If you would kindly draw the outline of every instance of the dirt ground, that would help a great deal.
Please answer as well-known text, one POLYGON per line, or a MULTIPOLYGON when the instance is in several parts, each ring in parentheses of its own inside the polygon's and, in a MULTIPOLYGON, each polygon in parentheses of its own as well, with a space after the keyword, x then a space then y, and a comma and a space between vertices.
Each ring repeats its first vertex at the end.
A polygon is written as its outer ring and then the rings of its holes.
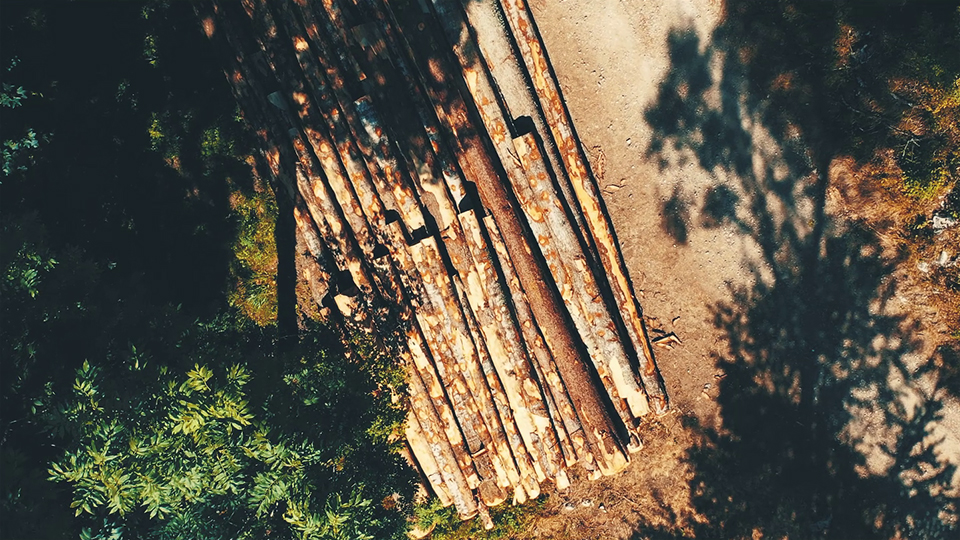
POLYGON ((695 91, 701 92, 694 114, 707 117, 714 110, 731 117, 717 55, 708 54, 713 31, 721 22, 722 6, 718 0, 531 0, 532 8, 582 143, 588 150, 649 326, 677 334, 683 343, 670 350, 657 348, 658 362, 671 399, 672 412, 646 426, 645 447, 625 473, 593 483, 577 481, 568 492, 552 496, 530 535, 545 538, 750 537, 831 537, 863 531, 844 516, 848 509, 872 513, 874 531, 892 536, 910 536, 931 509, 935 516, 947 495, 955 495, 960 479, 948 465, 960 463, 960 411, 956 398, 934 392, 929 374, 933 349, 947 331, 934 303, 923 308, 923 296, 896 287, 879 241, 843 220, 843 201, 834 188, 824 200, 815 198, 816 168, 796 159, 802 138, 780 139, 768 132, 758 115, 764 104, 738 108, 730 124, 714 130, 711 123, 680 133, 665 115, 697 121, 676 107, 695 91), (822 361, 812 398, 805 398, 803 361, 822 361), (814 262, 804 258, 800 245, 822 234, 814 262), (895 523, 893 507, 912 515, 907 530, 895 523), (709 144, 716 137, 749 141, 745 145, 709 144), (809 410, 819 411, 807 425, 809 410), (942 468, 939 484, 932 478, 942 468))
MULTIPOLYGON (((588 2, 548 0, 533 4, 534 13, 581 141, 591 155, 594 169, 599 175, 598 158, 604 156, 602 187, 639 300, 653 327, 678 333, 684 345, 672 351, 659 350, 658 360, 676 408, 707 418, 717 410, 711 400, 702 398, 703 385, 714 382, 715 371, 711 354, 719 337, 710 323, 709 306, 728 297, 728 284, 748 284, 752 276, 744 262, 756 249, 746 238, 724 229, 689 228, 684 246, 664 228, 664 206, 677 189, 685 199, 700 200, 716 179, 690 162, 660 169, 656 159, 646 156, 653 134, 644 112, 656 101, 659 83, 670 66, 667 37, 671 29, 691 25, 706 38, 719 17, 719 3, 706 1, 623 2, 611 0, 588 2)), ((687 221, 696 222, 698 216, 690 215, 687 221)))

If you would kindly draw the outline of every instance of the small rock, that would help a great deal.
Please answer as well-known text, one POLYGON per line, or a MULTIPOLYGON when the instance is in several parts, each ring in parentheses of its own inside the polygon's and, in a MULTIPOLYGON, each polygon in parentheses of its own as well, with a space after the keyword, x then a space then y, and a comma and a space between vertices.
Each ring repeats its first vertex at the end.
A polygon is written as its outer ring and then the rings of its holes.
POLYGON ((937 263, 940 266, 948 266, 950 262, 950 254, 947 250, 943 250, 938 258, 937 263))
POLYGON ((925 273, 929 273, 930 271, 930 265, 927 261, 922 261, 917 264, 918 271, 925 273))
POLYGON ((626 145, 629 146, 633 143, 632 142, 631 138, 627 138, 626 141, 626 145))
POLYGON ((934 214, 931 225, 935 232, 938 233, 958 225, 959 221, 951 216, 935 215, 934 214))
POLYGON ((571 511, 575 509, 575 507, 572 503, 568 502, 563 505, 562 509, 565 511, 571 511))
POLYGON ((712 384, 711 383, 708 383, 704 384, 704 389, 705 391, 710 389, 712 386, 712 384))
POLYGON ((581 502, 581 506, 585 507, 589 507, 593 506, 593 501, 589 499, 585 499, 581 502))
POLYGON ((605 513, 607 513, 607 511, 604 504, 602 503, 601 502, 598 506, 598 509, 605 513))

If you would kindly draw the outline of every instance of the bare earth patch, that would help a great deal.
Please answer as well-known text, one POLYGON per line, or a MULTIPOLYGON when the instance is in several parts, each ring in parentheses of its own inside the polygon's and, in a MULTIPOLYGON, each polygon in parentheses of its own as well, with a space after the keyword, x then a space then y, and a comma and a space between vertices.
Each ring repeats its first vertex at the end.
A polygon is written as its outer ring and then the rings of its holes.
MULTIPOLYGON (((569 491, 552 495, 530 536, 540 538, 753 537, 823 537, 853 530, 842 512, 876 496, 869 508, 891 508, 902 488, 910 504, 936 506, 941 499, 923 499, 925 486, 941 495, 960 492, 960 478, 948 465, 960 463, 960 404, 934 384, 938 345, 949 340, 957 319, 949 299, 939 299, 916 273, 917 258, 902 258, 893 228, 900 217, 881 210, 882 193, 856 193, 850 160, 836 159, 825 172, 805 160, 802 133, 775 137, 763 124, 764 96, 737 95, 737 83, 722 71, 723 52, 710 51, 712 30, 722 22, 720 1, 600 0, 593 2, 546 0, 531 5, 581 140, 591 159, 649 327, 678 337, 683 343, 655 349, 674 411, 646 426, 645 446, 625 473, 595 482, 575 482, 569 491), (933 481, 931 463, 944 467, 949 489, 933 481), (825 192, 817 195, 819 173, 828 174, 825 192)), ((872 527, 898 537, 889 511, 878 510, 872 527)))

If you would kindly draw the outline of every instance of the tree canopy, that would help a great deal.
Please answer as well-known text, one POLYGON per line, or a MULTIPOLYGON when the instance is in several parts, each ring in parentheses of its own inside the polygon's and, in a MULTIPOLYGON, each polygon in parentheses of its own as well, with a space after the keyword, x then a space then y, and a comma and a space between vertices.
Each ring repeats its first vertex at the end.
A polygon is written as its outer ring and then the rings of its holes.
POLYGON ((295 327, 277 325, 277 200, 272 187, 258 179, 254 152, 235 104, 189 4, 3 5, 3 91, 0 272, 0 346, 2 379, 0 531, 5 538, 383 538, 402 536, 414 485, 412 472, 398 453, 395 432, 405 416, 402 377, 390 347, 361 331, 324 326, 304 316, 295 327))

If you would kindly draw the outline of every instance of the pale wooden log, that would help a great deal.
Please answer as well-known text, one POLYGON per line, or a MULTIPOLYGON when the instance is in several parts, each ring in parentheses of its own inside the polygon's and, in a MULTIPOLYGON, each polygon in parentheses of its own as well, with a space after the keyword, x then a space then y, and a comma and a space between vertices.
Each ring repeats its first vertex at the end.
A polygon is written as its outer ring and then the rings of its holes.
POLYGON ((477 501, 473 494, 473 484, 479 484, 472 462, 464 449, 464 442, 456 427, 442 388, 437 381, 435 375, 431 377, 432 367, 427 359, 422 337, 417 329, 413 329, 408 335, 411 353, 413 360, 407 363, 411 402, 411 407, 415 412, 424 437, 430 445, 431 452, 437 463, 446 488, 460 515, 465 516, 472 516, 477 514, 477 501), (421 375, 427 375, 429 382, 423 380, 421 375))
MULTIPOLYGON (((259 0, 244 0, 243 4, 251 20, 252 26, 259 31, 258 40, 262 49, 270 57, 270 64, 278 79, 284 82, 285 94, 300 120, 294 124, 299 125, 323 174, 324 186, 314 185, 314 192, 319 197, 324 196, 335 200, 361 251, 373 270, 372 275, 380 293, 391 302, 397 302, 399 292, 392 280, 393 272, 389 265, 389 259, 375 257, 376 248, 380 242, 367 220, 365 210, 354 189, 352 180, 347 178, 352 174, 339 159, 338 150, 324 126, 333 123, 325 118, 326 114, 315 105, 315 92, 303 82, 309 72, 313 81, 317 78, 306 41, 300 33, 293 14, 284 1, 275 5, 288 7, 280 12, 280 19, 294 49, 297 64, 292 63, 285 52, 288 48, 281 40, 277 22, 265 3, 259 0)), ((377 216, 375 207, 371 212, 382 221, 382 216, 377 216)))
POLYGON ((633 375, 632 367, 617 333, 616 327, 585 263, 579 245, 574 242, 574 231, 564 215, 564 207, 557 195, 543 161, 534 134, 527 134, 513 140, 522 165, 527 173, 527 185, 514 185, 530 225, 540 238, 541 250, 565 298, 569 300, 567 304, 574 321, 584 338, 594 364, 615 408, 626 425, 631 428, 635 426, 635 419, 649 411, 646 396, 633 375))
MULTIPOLYGON (((494 480, 499 471, 504 471, 504 464, 500 461, 498 452, 487 452, 488 448, 494 443, 493 435, 485 420, 496 417, 496 410, 485 384, 474 345, 463 319, 458 300, 452 293, 452 285, 443 270, 435 240, 428 237, 409 249, 422 281, 424 306, 417 310, 417 317, 431 327, 432 335, 426 336, 429 344, 433 337, 440 354, 434 354, 438 372, 446 382, 460 422, 464 436, 483 480, 494 480), (488 463, 491 468, 482 470, 488 463)), ((492 431, 502 433, 497 425, 492 431)))
POLYGON ((537 375, 523 345, 522 337, 516 326, 493 261, 496 257, 484 239, 475 212, 460 213, 460 218, 471 254, 482 278, 477 284, 478 301, 484 302, 481 310, 487 318, 492 317, 497 329, 496 343, 504 350, 499 369, 514 409, 525 413, 517 416, 524 422, 523 427, 537 437, 526 442, 538 450, 538 477, 541 481, 547 477, 555 478, 563 464, 563 457, 560 448, 559 436, 551 420, 540 379, 537 375))
MULTIPOLYGON (((357 251, 352 235, 343 222, 338 210, 328 199, 319 198, 312 188, 311 176, 315 177, 320 174, 313 168, 309 155, 305 151, 305 145, 297 132, 291 133, 278 125, 276 115, 284 116, 285 112, 278 107, 271 110, 264 109, 270 101, 258 81, 259 77, 272 78, 270 67, 261 52, 244 62, 239 61, 236 56, 225 55, 233 69, 228 77, 245 99, 241 102, 245 108, 257 111, 259 117, 269 129, 274 140, 287 141, 293 147, 296 164, 296 183, 301 194, 321 235, 341 270, 348 271, 357 287, 366 293, 372 292, 371 282, 361 255, 357 251)), ((233 52, 243 50, 240 40, 227 15, 222 13, 218 17, 209 12, 204 17, 213 17, 220 34, 233 52)), ((292 158, 282 158, 283 153, 290 152, 282 142, 276 146, 280 153, 279 161, 288 161, 292 158)))
MULTIPOLYGON (((421 210, 409 202, 414 202, 403 182, 395 163, 385 150, 386 144, 377 137, 371 138, 365 123, 357 113, 357 107, 345 87, 345 79, 341 68, 336 61, 337 56, 346 65, 354 65, 346 47, 331 46, 329 38, 338 33, 324 16, 316 16, 307 0, 295 0, 310 46, 319 51, 320 55, 311 55, 323 71, 308 70, 307 75, 316 92, 322 99, 321 104, 324 115, 336 140, 340 156, 350 172, 349 177, 367 215, 380 235, 380 240, 388 249, 395 263, 400 264, 399 258, 407 256, 405 239, 409 231, 423 227, 421 210), (396 212, 403 220, 404 224, 384 222, 386 210, 396 212), (399 190, 404 206, 394 199, 395 185, 399 190)), ((419 305, 418 290, 409 268, 397 273, 406 290, 407 301, 419 305)), ((303 48, 303 42, 297 42, 293 46, 303 48)), ((378 132, 374 124, 374 135, 378 132)))
MULTIPOLYGON (((354 130, 358 145, 367 158, 375 163, 381 174, 374 173, 372 176, 382 197, 384 193, 391 193, 397 209, 409 230, 414 231, 423 228, 425 224, 420 206, 392 150, 386 133, 369 97, 363 97, 353 102, 352 109, 363 128, 354 130), (372 149, 372 155, 367 152, 372 149)), ((355 60, 347 53, 352 37, 345 25, 338 4, 331 0, 313 3, 313 7, 326 15, 311 18, 311 24, 317 24, 326 31, 326 36, 334 38, 342 61, 349 69, 353 69, 358 79, 363 80, 368 76, 360 69, 355 60)), ((323 33, 318 32, 318 37, 323 38, 323 33)), ((303 11, 310 9, 305 7, 303 11)))
MULTIPOLYGON (((343 75, 320 31, 319 26, 305 0, 295 0, 307 39, 305 43, 301 34, 293 34, 294 46, 302 63, 305 74, 330 133, 334 140, 341 159, 347 171, 354 190, 360 201, 364 213, 382 243, 388 244, 397 238, 388 232, 394 229, 387 227, 385 213, 386 209, 397 210, 389 192, 379 193, 378 188, 373 182, 363 153, 358 146, 357 130, 363 128, 353 111, 353 103, 345 89, 343 75), (320 54, 311 54, 314 49, 320 54)), ((289 18, 293 16, 290 5, 284 2, 274 4, 289 18)), ((380 170, 374 166, 371 173, 376 174, 380 170)), ((373 150, 368 148, 367 155, 373 155, 373 150)))
MULTIPOLYGON (((498 371, 497 362, 493 361, 486 347, 478 346, 484 373, 488 378, 488 382, 492 380, 504 385, 503 398, 506 402, 503 407, 498 399, 497 404, 502 418, 508 418, 513 421, 509 428, 511 445, 510 449, 520 471, 520 478, 513 483, 515 504, 522 504, 527 500, 537 498, 540 493, 540 483, 547 478, 544 469, 549 470, 552 478, 556 472, 556 465, 550 461, 550 456, 536 431, 537 425, 529 409, 523 401, 522 385, 517 383, 516 373, 509 370, 509 366, 505 366, 503 351, 499 350, 500 364, 498 371)), ((476 321, 471 317, 472 313, 468 312, 467 320, 474 335, 479 335, 481 330, 475 329, 476 321)), ((457 281, 457 287, 460 291, 462 304, 468 302, 463 293, 464 286, 457 281)), ((482 345, 489 345, 491 341, 487 340, 482 345)), ((488 325, 488 333, 492 332, 488 325)))
MULTIPOLYGON (((452 499, 432 447, 426 436, 418 418, 418 411, 413 408, 414 397, 410 397, 411 409, 407 414, 405 426, 405 436, 411 452, 411 460, 415 461, 443 506, 446 507, 453 503, 452 499)), ((437 449, 437 455, 445 453, 437 449)), ((419 414, 427 414, 421 410, 419 414)))
MULTIPOLYGON (((522 60, 518 56, 501 9, 497 1, 479 2, 471 0, 459 0, 468 24, 474 31, 470 34, 482 56, 476 61, 486 67, 492 79, 501 92, 504 108, 508 110, 508 120, 525 117, 532 122, 538 132, 546 132, 548 128, 540 109, 540 103, 527 76, 522 60)), ((549 139, 544 154, 552 170, 563 170, 560 161, 560 156, 549 139)), ((585 231, 585 224, 578 214, 573 215, 578 232, 585 231)), ((569 198, 574 194, 561 184, 564 196, 569 198)))
MULTIPOLYGON (((419 187, 425 192, 431 194, 438 207, 438 221, 442 229, 442 235, 453 266, 470 284, 480 281, 473 258, 466 248, 457 217, 457 211, 450 192, 465 194, 465 188, 454 165, 448 161, 440 144, 437 125, 426 111, 427 107, 402 54, 389 55, 389 51, 398 46, 389 26, 382 17, 380 27, 367 25, 363 28, 364 48, 370 51, 366 61, 370 66, 368 73, 376 72, 382 80, 372 86, 388 89, 399 85, 398 78, 405 83, 413 100, 413 107, 395 98, 396 93, 381 90, 380 99, 391 104, 392 110, 402 112, 411 109, 418 113, 418 118, 399 119, 408 127, 419 120, 432 145, 425 148, 416 137, 407 137, 409 151, 406 155, 409 169, 416 172, 420 180, 419 187), (385 35, 391 37, 388 44, 385 35), (444 182, 436 181, 441 176, 444 182)), ((501 337, 499 326, 485 308, 484 292, 473 287, 466 287, 467 302, 460 303, 470 305, 479 323, 480 331, 491 356, 501 365, 500 372, 517 373, 516 366, 525 364, 524 359, 517 358, 515 341, 501 337)), ((534 422, 527 421, 527 437, 535 437, 526 444, 542 446, 541 438, 552 448, 556 446, 554 433, 544 432, 546 421, 534 422)), ((550 476, 554 474, 557 460, 541 449, 550 476)), ((540 413, 541 418, 545 417, 539 394, 525 398, 534 401, 533 410, 540 413)), ((514 407, 526 418, 530 415, 529 406, 514 407)), ((524 388, 537 387, 536 383, 527 376, 524 388)), ((507 393, 522 399, 524 393, 507 393)), ((538 467, 541 480, 545 477, 543 471, 538 467)))
MULTIPOLYGON (((548 426, 555 434, 555 440, 568 464, 575 460, 568 434, 557 406, 552 386, 559 381, 559 374, 552 373, 554 381, 548 380, 542 366, 550 367, 552 359, 533 320, 524 296, 516 296, 511 303, 502 285, 507 283, 507 275, 516 280, 510 261, 509 270, 499 258, 492 241, 488 242, 483 233, 482 227, 474 212, 464 212, 460 217, 470 249, 484 277, 484 292, 488 302, 503 330, 504 341, 521 352, 516 357, 523 363, 532 367, 535 371, 529 377, 538 381, 550 422, 548 426), (521 304, 527 318, 521 322, 519 309, 510 309, 521 304), (498 262, 504 279, 502 283, 494 267, 498 262), (531 339, 525 338, 528 333, 531 339)), ((572 412, 572 407, 564 389, 561 395, 572 412)))
POLYGON ((513 262, 507 250, 493 216, 486 216, 483 221, 489 235, 490 242, 496 253, 504 279, 510 291, 515 313, 523 331, 525 341, 534 353, 532 357, 538 360, 546 374, 545 379, 560 411, 560 416, 566 431, 571 438, 575 459, 567 459, 567 465, 571 466, 578 460, 591 470, 595 461, 588 444, 577 410, 569 396, 559 371, 545 342, 545 336, 541 335, 521 284, 515 273, 513 262))
MULTIPOLYGON (((515 258, 517 273, 528 295, 538 323, 551 338, 547 341, 584 423, 589 428, 584 430, 596 460, 606 470, 619 470, 627 463, 616 438, 614 421, 607 413, 585 367, 583 359, 576 353, 578 340, 564 320, 562 302, 541 277, 546 273, 531 255, 532 245, 522 228, 511 202, 513 198, 504 188, 477 128, 471 124, 472 115, 460 95, 452 90, 460 88, 462 83, 450 78, 451 69, 442 55, 432 54, 428 49, 422 51, 429 72, 422 74, 424 86, 441 122, 452 136, 450 140, 456 144, 457 156, 462 169, 471 171, 470 177, 475 181, 481 196, 501 228, 506 245, 515 258)), ((464 21, 462 13, 441 1, 434 1, 433 6, 449 47, 453 50, 466 83, 465 90, 476 106, 484 127, 509 178, 522 177, 523 173, 513 156, 515 152, 508 137, 509 131, 498 104, 496 94, 482 67, 474 63, 480 54, 472 40, 460 38, 469 35, 470 30, 464 21)), ((415 8, 400 8, 391 1, 390 6, 403 20, 416 21, 418 14, 415 8)), ((430 40, 434 37, 425 31, 423 40, 430 40)), ((407 40, 413 46, 419 46, 420 41, 407 40)), ((432 23, 424 28, 434 28, 432 23)))
MULTIPOLYGON (((524 487, 535 483, 539 494, 539 483, 534 465, 524 441, 519 432, 510 403, 499 376, 492 361, 481 331, 471 311, 465 311, 465 318, 469 329, 476 343, 481 366, 494 399, 494 403, 501 419, 504 432, 509 443, 506 449, 506 458, 516 467, 505 488, 509 487, 513 489, 514 504, 521 504, 527 500, 528 494, 524 487)), ((462 292, 462 285, 458 284, 462 304, 467 301, 462 292)))
POLYGON ((422 479, 426 481, 420 484, 425 488, 433 492, 443 507, 449 507, 453 502, 430 446, 423 435, 422 429, 413 412, 409 412, 405 423, 404 436, 407 444, 402 454, 411 467, 419 467, 423 474, 422 479))
POLYGON ((354 243, 354 238, 348 225, 342 221, 339 208, 331 197, 332 193, 327 190, 321 171, 317 170, 315 158, 299 137, 294 137, 292 141, 293 147, 300 161, 297 176, 298 188, 314 221, 323 231, 324 227, 318 224, 326 220, 327 244, 333 243, 340 248, 333 252, 340 265, 348 270, 356 285, 364 294, 373 293, 373 281, 370 276, 363 255, 354 243))
MULTIPOLYGON (((491 458, 483 449, 490 444, 489 437, 473 398, 469 392, 461 370, 448 364, 455 354, 447 340, 443 324, 448 318, 443 309, 443 300, 433 287, 423 282, 423 277, 427 277, 432 284, 434 278, 432 273, 420 274, 423 261, 422 247, 412 246, 398 251, 398 262, 401 269, 401 277, 406 287, 414 291, 417 299, 416 322, 426 330, 421 336, 433 358, 432 364, 425 355, 414 355, 418 370, 430 377, 439 377, 430 380, 431 392, 438 409, 451 406, 459 422, 451 414, 444 419, 448 437, 451 441, 464 440, 473 463, 480 470, 467 476, 469 487, 473 489, 478 488, 482 482, 496 477, 491 458)), ((400 225, 395 221, 388 226, 399 229, 400 225)), ((466 467, 470 464, 461 459, 461 463, 466 467)))
POLYGON ((318 306, 322 306, 323 301, 329 291, 329 286, 331 278, 330 270, 326 266, 327 255, 316 231, 316 227, 301 198, 297 196, 293 210, 296 234, 298 244, 302 244, 307 250, 313 263, 312 267, 303 269, 307 274, 303 276, 311 290, 311 295, 318 306))
MULTIPOLYGON (((333 218, 331 225, 335 234, 342 229, 354 239, 363 257, 372 259, 375 243, 363 214, 342 169, 327 135, 313 126, 322 123, 313 105, 312 100, 302 81, 284 54, 276 54, 276 50, 284 50, 278 36, 276 23, 269 11, 259 2, 244 0, 243 5, 257 34, 257 41, 277 79, 285 83, 284 87, 292 89, 284 94, 288 103, 296 111, 297 117, 287 115, 291 125, 301 125, 303 136, 292 136, 294 147, 312 181, 305 196, 309 199, 311 193, 327 219, 333 218), (304 140, 309 144, 309 148, 303 144, 304 140)), ((379 283, 381 290, 388 288, 379 283)))
POLYGON ((584 217, 596 245, 607 278, 631 343, 643 360, 640 375, 655 412, 664 413, 667 407, 666 394, 660 379, 628 274, 607 215, 603 210, 595 180, 589 172, 583 153, 530 12, 526 0, 501 0, 509 25, 537 92, 553 139, 563 158, 563 163, 584 217))
MULTIPOLYGON (((483 323, 478 322, 477 316, 480 306, 474 305, 464 310, 465 320, 476 345, 480 367, 493 400, 499 422, 505 438, 501 452, 507 465, 507 483, 503 487, 516 485, 522 476, 533 472, 532 460, 518 429, 514 411, 511 406, 508 391, 503 387, 503 383, 492 358, 493 353, 491 348, 496 343, 486 338, 496 330, 492 329, 486 317, 483 323)), ((459 297, 461 305, 471 305, 471 297, 476 301, 475 294, 466 292, 471 286, 463 286, 458 277, 454 276, 456 292, 459 297)), ((475 282, 476 272, 470 279, 475 282)), ((491 418, 489 422, 494 423, 497 418, 491 418)))

